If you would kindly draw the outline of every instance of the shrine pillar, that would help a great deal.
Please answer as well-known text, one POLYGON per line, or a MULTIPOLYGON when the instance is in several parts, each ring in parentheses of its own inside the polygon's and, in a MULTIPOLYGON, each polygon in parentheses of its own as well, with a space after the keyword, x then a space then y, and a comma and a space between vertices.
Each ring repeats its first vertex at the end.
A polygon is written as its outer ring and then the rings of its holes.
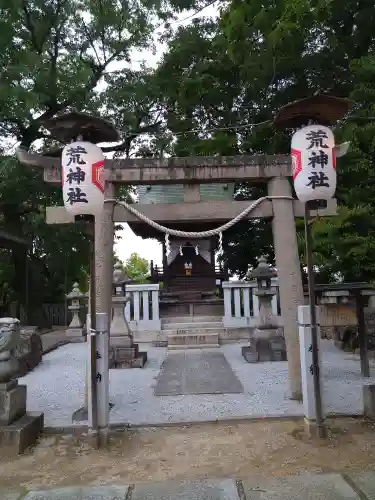
MULTIPOLYGON (((287 355, 290 398, 300 400, 302 396, 301 387, 301 373, 299 339, 297 319, 297 311, 299 306, 304 304, 302 280, 297 241, 294 211, 292 199, 272 199, 273 213, 272 228, 277 271, 278 275, 280 298, 281 313, 283 321, 287 355)), ((268 196, 279 196, 292 197, 292 191, 287 177, 274 177, 268 183, 268 196)))
MULTIPOLYGON (((114 223, 113 216, 114 202, 104 203, 104 208, 101 214, 95 217, 95 266, 96 298, 96 312, 104 313, 108 313, 108 331, 110 331, 112 291, 112 280, 114 261, 113 245, 114 239, 114 223)), ((115 188, 113 183, 106 183, 105 199, 115 199, 115 188)))

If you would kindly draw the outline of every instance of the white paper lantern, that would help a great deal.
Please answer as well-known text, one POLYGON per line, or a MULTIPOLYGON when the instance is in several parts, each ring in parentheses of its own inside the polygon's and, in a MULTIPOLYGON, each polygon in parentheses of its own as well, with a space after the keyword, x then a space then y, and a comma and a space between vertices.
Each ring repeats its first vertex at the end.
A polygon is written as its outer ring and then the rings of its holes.
POLYGON ((324 126, 316 125, 309 125, 299 130, 293 135, 291 147, 292 165, 292 174, 296 193, 299 200, 305 203, 312 200, 329 200, 334 196, 336 188, 336 163, 334 135, 330 129, 324 126))
POLYGON ((102 150, 97 146, 88 142, 78 141, 69 144, 65 146, 62 152, 62 177, 64 204, 67 211, 74 215, 94 215, 98 214, 103 210, 105 185, 104 164, 104 156, 102 150))

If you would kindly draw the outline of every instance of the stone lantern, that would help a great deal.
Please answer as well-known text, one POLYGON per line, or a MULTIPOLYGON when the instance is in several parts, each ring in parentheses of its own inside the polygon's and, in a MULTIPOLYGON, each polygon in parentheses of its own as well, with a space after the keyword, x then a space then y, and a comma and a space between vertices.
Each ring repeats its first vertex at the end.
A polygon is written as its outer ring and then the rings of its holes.
POLYGON ((267 262, 266 258, 262 256, 258 260, 258 265, 253 271, 249 273, 249 278, 256 279, 257 283, 257 287, 253 293, 259 298, 259 322, 252 335, 250 341, 250 345, 242 348, 242 354, 246 361, 251 363, 264 361, 281 361, 286 360, 286 352, 285 341, 277 323, 277 319, 272 310, 272 300, 276 293, 276 289, 272 285, 272 278, 278 276, 276 272, 267 262))
POLYGON ((113 316, 110 329, 112 344, 116 341, 116 345, 130 346, 132 340, 132 336, 130 328, 124 314, 124 308, 129 299, 126 295, 125 287, 130 281, 124 272, 121 263, 117 262, 114 266, 112 285, 113 291, 112 300, 113 316))
POLYGON ((71 342, 85 342, 86 338, 86 331, 80 316, 80 312, 84 307, 84 300, 88 299, 88 294, 82 293, 79 288, 79 285, 76 281, 73 285, 73 289, 70 293, 66 295, 67 300, 70 301, 70 305, 68 307, 72 314, 72 319, 66 331, 67 335, 70 339, 71 342))

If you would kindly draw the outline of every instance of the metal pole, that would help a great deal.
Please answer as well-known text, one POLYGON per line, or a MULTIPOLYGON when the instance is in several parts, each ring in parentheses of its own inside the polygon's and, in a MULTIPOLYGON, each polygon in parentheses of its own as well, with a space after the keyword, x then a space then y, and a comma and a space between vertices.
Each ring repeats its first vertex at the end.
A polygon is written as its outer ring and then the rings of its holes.
POLYGON ((89 351, 90 355, 90 382, 88 402, 88 406, 89 422, 93 431, 97 431, 98 427, 97 416, 97 382, 96 353, 97 349, 96 342, 96 297, 95 274, 95 219, 93 216, 90 221, 91 230, 90 247, 90 258, 89 262, 90 274, 90 316, 91 330, 88 334, 88 339, 90 343, 90 347, 89 351))
POLYGON ((25 261, 25 308, 23 321, 28 324, 29 318, 29 266, 28 251, 26 248, 25 261))
POLYGON ((305 215, 304 219, 306 250, 306 261, 308 280, 308 287, 311 329, 312 360, 313 370, 314 394, 315 404, 316 422, 319 438, 326 438, 326 430, 322 414, 322 403, 320 382, 319 363, 318 338, 318 331, 316 318, 315 299, 315 287, 313 271, 312 238, 309 204, 305 202, 305 215))
POLYGON ((65 255, 65 260, 64 265, 65 263, 64 276, 64 298, 65 296, 64 303, 64 318, 65 316, 64 326, 67 327, 68 325, 68 311, 67 286, 67 252, 65 255))
POLYGON ((108 442, 109 412, 109 345, 108 322, 108 313, 96 313, 97 339, 97 349, 96 353, 97 365, 96 367, 97 371, 96 377, 97 381, 97 413, 98 435, 98 443, 99 447, 105 447, 108 442))

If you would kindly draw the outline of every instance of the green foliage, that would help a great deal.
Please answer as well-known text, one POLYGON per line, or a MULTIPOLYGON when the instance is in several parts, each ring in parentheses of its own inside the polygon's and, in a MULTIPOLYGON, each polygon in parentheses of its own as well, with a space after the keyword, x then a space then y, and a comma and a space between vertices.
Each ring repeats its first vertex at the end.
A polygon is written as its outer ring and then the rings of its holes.
POLYGON ((124 266, 124 271, 127 276, 132 280, 138 283, 146 283, 149 275, 149 265, 147 260, 139 256, 137 253, 133 252, 126 262, 124 266))
POLYGON ((0 227, 12 234, 20 236, 29 242, 29 246, 15 245, 11 251, 3 249, 4 259, 1 260, 0 287, 3 291, 2 309, 7 310, 11 301, 16 300, 29 307, 29 315, 41 302, 59 300, 64 296, 73 281, 80 280, 87 264, 88 246, 88 239, 80 226, 61 227, 45 225, 45 206, 62 202, 60 190, 44 183, 42 177, 42 172, 25 168, 11 157, 1 157, 0 162, 0 227))
MULTIPOLYGON (((19 165, 9 153, 16 141, 23 147, 41 151, 57 146, 43 126, 44 121, 73 108, 114 118, 126 137, 121 152, 129 155, 131 142, 149 127, 156 127, 144 99, 151 103, 151 94, 145 90, 150 77, 147 70, 135 73, 124 69, 134 49, 149 47, 151 34, 158 24, 173 18, 175 12, 193 6, 196 2, 162 2, 158 0, 23 0, 0 0, 0 145, 5 151, 1 150, 0 163, 0 227, 14 234, 19 234, 30 241, 29 247, 17 245, 10 249, 1 249, 0 278, 1 307, 5 311, 13 300, 28 306, 29 314, 37 310, 44 301, 61 301, 70 289, 74 281, 86 281, 88 261, 88 237, 84 226, 76 225, 61 227, 46 225, 44 219, 45 206, 62 204, 61 189, 45 185, 41 172, 19 165), (114 74, 115 63, 118 69, 114 74)), ((129 191, 122 189, 118 196, 129 199, 129 191)), ((135 144, 133 151, 141 146, 135 144)))
MULTIPOLYGON (((365 0, 345 2, 345 8, 340 0, 325 1, 321 0, 308 1, 282 0, 251 1, 233 0, 223 5, 218 23, 199 21, 186 28, 181 28, 170 42, 159 72, 164 86, 169 128, 179 134, 173 149, 174 154, 220 154, 257 153, 280 154, 289 152, 291 131, 276 132, 270 122, 281 107, 288 103, 320 92, 356 100, 352 115, 337 125, 335 132, 337 142, 351 140, 350 154, 338 160, 338 217, 317 219, 314 224, 315 260, 319 265, 319 280, 375 280, 374 255, 373 178, 375 174, 374 160, 375 72, 375 38, 373 27, 375 20, 375 5, 365 0), (218 132, 209 131, 213 128, 225 129, 218 132), (183 132, 193 128, 195 133, 183 132)), ((224 258, 231 271, 242 276, 260 253, 273 259, 272 237, 269 222, 256 220, 239 224, 224 236, 226 249, 224 258)), ((237 186, 236 197, 244 199, 259 197, 265 189, 248 184, 237 186)), ((303 224, 296 222, 302 263, 304 262, 303 224)))

